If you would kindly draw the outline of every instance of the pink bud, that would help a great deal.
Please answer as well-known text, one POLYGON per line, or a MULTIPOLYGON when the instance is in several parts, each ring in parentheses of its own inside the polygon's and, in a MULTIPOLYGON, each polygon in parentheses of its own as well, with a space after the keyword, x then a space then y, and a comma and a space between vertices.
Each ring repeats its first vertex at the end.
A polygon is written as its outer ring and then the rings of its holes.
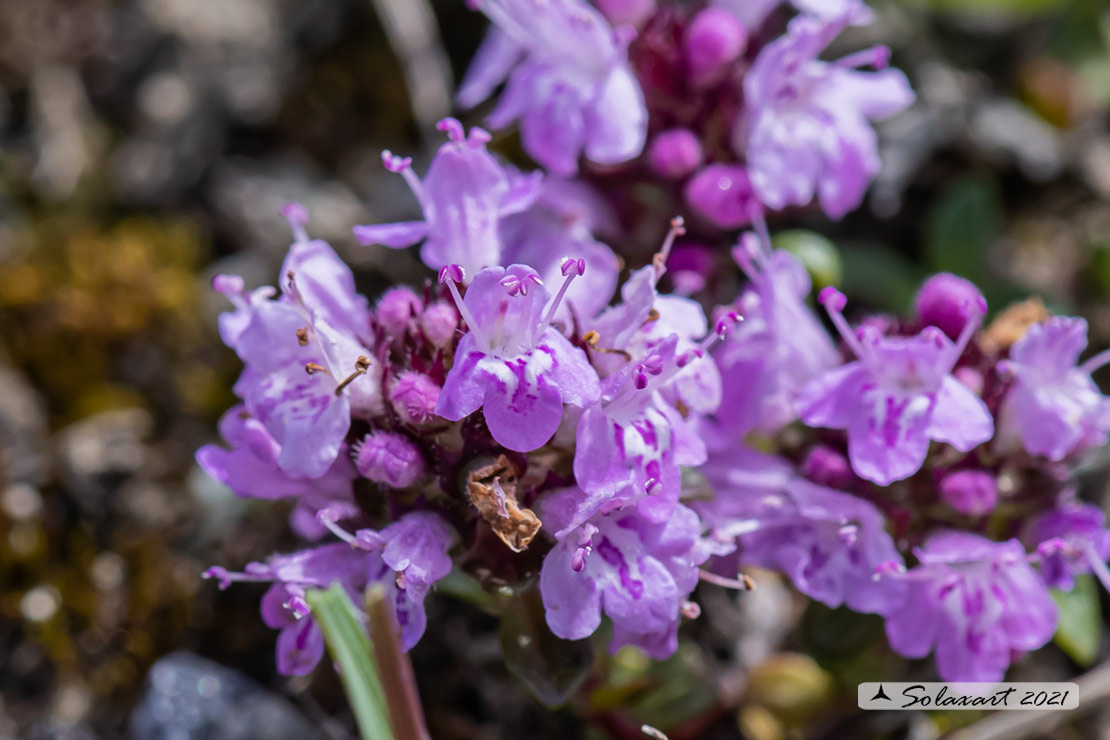
POLYGON ((684 43, 687 71, 690 82, 696 86, 704 86, 712 84, 719 80, 727 67, 743 53, 747 42, 747 31, 732 12, 718 7, 708 7, 699 12, 691 21, 685 32, 684 43))
POLYGON ((937 327, 953 340, 957 339, 967 322, 984 314, 986 309, 985 300, 976 286, 968 280, 949 273, 939 273, 929 278, 922 286, 915 300, 915 312, 920 323, 937 327))
POLYGON ((405 488, 415 483, 425 474, 426 466, 420 450, 407 436, 389 432, 378 431, 369 433, 358 451, 356 459, 356 467, 361 475, 372 481, 395 488, 405 488))
POLYGON ((411 320, 420 314, 423 308, 422 302, 415 292, 406 287, 396 287, 390 289, 383 294, 379 301, 376 313, 377 320, 390 336, 399 336, 406 331, 411 320))
POLYGON ((684 194, 689 207, 717 227, 723 229, 732 229, 748 224, 761 208, 753 190, 746 170, 736 165, 712 164, 697 172, 685 185, 684 194))
POLYGON ((435 409, 442 388, 426 375, 412 371, 404 371, 399 374, 392 384, 390 391, 390 400, 393 408, 403 422, 417 425, 424 424, 436 418, 435 409))
POLYGON ((454 336, 458 328, 458 312, 452 305, 442 301, 437 301, 428 306, 421 317, 420 324, 426 338, 434 345, 438 347, 445 346, 454 336))
POLYGON ((832 312, 839 312, 843 311, 846 305, 846 296, 841 292, 832 286, 827 286, 821 290, 818 296, 818 302, 832 312))
POLYGON ((939 483, 940 498, 956 511, 972 516, 982 516, 993 510, 998 501, 998 489, 995 477, 990 473, 979 470, 964 470, 946 475, 939 483))
POLYGON ((647 159, 650 168, 656 175, 668 179, 680 179, 689 175, 701 165, 703 160, 703 152, 701 144, 696 135, 691 130, 684 128, 677 128, 661 132, 655 136, 648 148, 647 159))

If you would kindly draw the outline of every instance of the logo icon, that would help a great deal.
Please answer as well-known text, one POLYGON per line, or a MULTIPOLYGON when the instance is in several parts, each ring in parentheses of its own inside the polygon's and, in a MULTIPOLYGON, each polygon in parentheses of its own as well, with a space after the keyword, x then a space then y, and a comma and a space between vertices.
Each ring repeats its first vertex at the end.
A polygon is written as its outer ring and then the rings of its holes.
POLYGON ((891 701, 891 699, 885 692, 882 684, 880 684, 877 693, 870 699, 873 701, 880 699, 891 701))

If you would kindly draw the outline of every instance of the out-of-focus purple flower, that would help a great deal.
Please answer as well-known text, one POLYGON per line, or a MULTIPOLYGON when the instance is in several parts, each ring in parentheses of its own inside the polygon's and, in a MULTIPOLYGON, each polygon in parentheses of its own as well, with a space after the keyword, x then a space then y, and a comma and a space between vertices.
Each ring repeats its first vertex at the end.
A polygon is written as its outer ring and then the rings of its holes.
POLYGON ((420 318, 420 326, 426 338, 436 347, 443 347, 451 341, 458 330, 459 319, 457 310, 447 302, 437 300, 428 306, 420 318))
POLYGON ((512 450, 529 451, 544 445, 559 427, 565 403, 581 407, 596 400, 601 392, 597 375, 583 352, 550 325, 569 283, 586 269, 583 260, 566 260, 562 268, 567 280, 552 302, 534 269, 522 265, 486 268, 477 274, 462 300, 455 283, 463 278, 457 266, 443 269, 440 279, 453 291, 460 312, 468 324, 468 331, 460 342, 437 404, 436 413, 450 420, 460 420, 481 408, 492 436, 500 444, 512 450))
POLYGON ((398 157, 387 151, 381 155, 388 170, 402 174, 421 207, 425 220, 354 227, 354 234, 361 244, 380 244, 394 248, 408 247, 422 240, 421 257, 426 265, 436 270, 450 264, 460 264, 469 275, 484 267, 499 264, 501 247, 498 235, 499 220, 504 216, 519 212, 529 207, 539 194, 540 172, 525 176, 506 171, 486 149, 489 133, 475 126, 467 136, 461 124, 454 119, 443 119, 438 128, 447 132, 449 141, 440 147, 422 182, 411 169, 411 159, 398 157))
POLYGON ((733 254, 751 280, 751 285, 730 308, 745 319, 715 351, 714 356, 724 381, 724 396, 717 425, 729 443, 753 429, 773 434, 796 418, 795 399, 805 384, 821 373, 838 365, 839 357, 830 337, 806 302, 811 289, 810 279, 803 265, 790 253, 780 250, 767 250, 753 234, 745 234, 733 254))
POLYGON ((662 178, 677 180, 688 176, 702 164, 704 155, 699 139, 691 130, 684 128, 675 128, 658 133, 653 138, 647 150, 647 161, 653 173, 662 178))
POLYGON ((726 9, 710 6, 699 11, 690 21, 685 31, 683 40, 687 72, 690 82, 695 86, 704 86, 712 84, 719 80, 727 67, 743 53, 747 43, 747 31, 735 15, 726 9))
POLYGON ((1065 502, 1052 509, 1037 516, 1026 528, 1022 538, 1026 544, 1035 547, 1041 558, 1041 574, 1050 587, 1071 590, 1076 575, 1094 571, 1110 590, 1110 580, 1105 565, 1110 556, 1110 531, 1106 527, 1106 513, 1099 507, 1073 500, 1065 502))
POLYGON ((947 531, 934 534, 915 552, 920 564, 905 574, 887 573, 881 578, 904 579, 908 586, 908 597, 903 607, 886 615, 886 631, 891 647, 907 658, 922 658, 934 651, 938 675, 945 681, 973 681, 996 682, 1002 680, 1014 651, 1028 651, 1041 647, 1053 636, 1057 622, 1057 610, 1043 579, 1029 563, 1024 549, 1018 541, 996 542, 965 532, 947 531))
POLYGON ((862 499, 789 475, 783 461, 765 460, 765 456, 750 451, 744 455, 720 454, 721 461, 709 470, 716 493, 715 500, 698 507, 717 536, 736 536, 740 563, 775 569, 789 576, 799 591, 833 608, 844 604, 859 612, 886 613, 901 606, 907 592, 903 583, 873 578, 877 567, 902 561, 877 509, 862 499))
MULTIPOLYGON (((965 452, 992 438, 994 422, 984 402, 950 374, 979 323, 979 318, 967 324, 955 345, 935 327, 928 327, 915 337, 884 337, 871 327, 863 327, 858 337, 841 314, 846 298, 832 287, 821 292, 821 300, 857 360, 827 372, 808 383, 797 399, 797 410, 802 421, 810 426, 847 430, 851 465, 859 476, 883 486, 907 477, 919 470, 927 454, 931 438, 965 452)), ((985 303, 979 305, 978 317, 985 313, 985 303)))
POLYGON ((922 286, 915 299, 915 313, 920 324, 935 326, 940 329, 951 339, 957 339, 966 324, 976 319, 977 307, 984 299, 978 288, 968 280, 949 273, 939 273, 929 278, 922 286))
POLYGON ((425 374, 412 371, 403 371, 395 378, 391 385, 389 394, 392 407, 402 421, 407 424, 419 425, 427 423, 435 418, 435 409, 441 389, 439 385, 425 374))
POLYGON ((204 576, 218 579, 221 590, 238 581, 257 581, 274 583, 262 598, 261 611, 263 621, 271 628, 280 630, 276 647, 277 668, 283 675, 308 675, 324 655, 324 640, 312 616, 305 597, 306 591, 313 588, 327 588, 333 583, 340 583, 352 598, 356 598, 375 576, 374 558, 345 544, 331 544, 287 555, 275 555, 264 563, 249 563, 243 573, 231 573, 220 567, 210 568, 204 576))
POLYGON ((807 455, 802 466, 802 473, 808 479, 818 484, 829 488, 840 489, 848 487, 856 478, 846 457, 839 452, 825 445, 817 445, 807 455))
POLYGON ((1079 356, 1087 344, 1087 322, 1081 318, 1055 317, 1034 326, 1010 349, 1010 358, 1005 367, 1014 375, 1014 383, 1004 401, 1000 414, 1001 438, 1019 438, 1027 452, 1057 461, 1078 450, 1105 444, 1110 427, 1110 397, 1103 395, 1091 377, 1092 372, 1110 362, 1110 351, 1105 351, 1079 364, 1079 356))
POLYGON ((698 171, 684 186, 684 198, 692 210, 720 229, 732 229, 747 225, 763 211, 750 181, 748 171, 738 165, 711 164, 698 171))
POLYGON ((848 17, 826 22, 804 14, 791 21, 786 35, 763 48, 743 81, 747 115, 739 121, 733 144, 745 156, 752 187, 762 203, 775 211, 791 205, 804 206, 816 197, 827 216, 839 218, 859 205, 866 189, 880 167, 876 136, 869 121, 887 118, 908 107, 914 96, 903 72, 885 68, 890 51, 880 46, 828 63, 817 58, 848 21, 848 17), (880 71, 863 73, 856 67, 871 65, 880 71))
POLYGON ((405 488, 417 482, 427 471, 421 450, 406 435, 390 432, 376 431, 369 433, 356 450, 356 467, 361 475, 377 483, 395 488, 405 488))
POLYGON ((994 475, 986 471, 978 470, 961 470, 944 475, 938 486, 941 499, 956 511, 971 516, 982 516, 991 512, 996 506, 998 499, 998 486, 994 475))
POLYGON ((379 299, 375 316, 378 322, 385 330, 389 336, 399 336, 403 334, 414 319, 419 316, 423 310, 423 302, 410 287, 401 286, 388 289, 379 299))
POLYGON ((566 532, 544 560, 540 576, 540 587, 548 624, 556 635, 565 639, 582 639, 596 632, 604 612, 614 622, 614 636, 610 648, 613 653, 624 644, 638 645, 655 658, 664 659, 676 650, 681 604, 699 581, 697 566, 711 554, 700 542, 701 526, 697 515, 686 506, 676 505, 671 516, 661 522, 649 522, 630 512, 601 514, 575 528, 570 526, 578 509, 575 500, 584 494, 575 488, 551 493, 541 509, 544 521, 566 532))
POLYGON ((628 25, 634 27, 639 27, 652 15, 656 6, 656 0, 596 0, 595 4, 613 26, 628 25))
POLYGON ((646 136, 647 112, 641 89, 627 62, 627 46, 632 34, 615 31, 600 13, 581 0, 475 0, 474 5, 495 24, 476 56, 458 92, 458 102, 466 109, 489 97, 497 86, 507 79, 505 90, 488 120, 492 127, 500 130, 519 118, 523 146, 530 156, 554 174, 575 175, 580 155, 603 166, 632 160, 642 152, 646 136))
MULTIPOLYGON (((827 20, 846 19, 854 25, 865 25, 874 19, 874 12, 860 0, 792 0, 792 4, 801 12, 827 20)), ((763 23, 771 12, 781 4, 784 0, 711 0, 711 5, 729 10, 750 30, 757 30, 763 23)))
POLYGON ((596 239, 594 234, 616 232, 616 218, 600 195, 585 183, 546 177, 536 202, 524 212, 504 218, 501 223, 502 264, 525 264, 535 268, 544 284, 557 284, 562 278, 561 270, 565 259, 584 259, 589 269, 571 284, 558 308, 555 318, 570 327, 573 315, 583 318, 592 316, 608 304, 616 288, 620 269, 620 262, 610 247, 596 239))

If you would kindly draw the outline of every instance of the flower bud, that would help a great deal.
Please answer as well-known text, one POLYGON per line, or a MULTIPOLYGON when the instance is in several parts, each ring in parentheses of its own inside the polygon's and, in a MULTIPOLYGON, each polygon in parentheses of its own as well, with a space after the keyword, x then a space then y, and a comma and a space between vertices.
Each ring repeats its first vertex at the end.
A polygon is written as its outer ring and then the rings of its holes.
POLYGON ((379 322, 390 336, 399 336, 405 332, 411 319, 420 313, 423 308, 422 300, 408 287, 396 287, 385 292, 379 301, 376 316, 379 322))
POLYGON ((655 0, 596 0, 594 3, 612 25, 617 26, 626 24, 636 27, 641 26, 655 10, 655 0))
POLYGON ((392 384, 390 391, 390 400, 395 411, 404 423, 417 425, 426 423, 435 417, 435 408, 442 388, 426 375, 412 371, 406 371, 399 374, 392 384))
POLYGON ((426 468, 420 449, 406 436, 390 432, 378 431, 367 435, 357 453, 355 465, 362 476, 377 483, 396 488, 405 488, 416 482, 424 475, 426 468))
POLYGON ((832 448, 822 445, 811 450, 803 463, 802 471, 806 478, 820 485, 835 489, 842 490, 848 487, 856 478, 846 457, 832 448))
POLYGON ((660 177, 668 179, 680 179, 689 175, 703 163, 703 153, 701 145, 696 135, 687 128, 675 128, 657 134, 652 141, 647 152, 648 165, 654 173, 660 177))
POLYGON ((712 164, 702 169, 687 182, 684 191, 685 198, 690 208, 717 227, 723 229, 737 228, 749 223, 760 207, 747 173, 742 167, 722 164, 712 164))
POLYGON ((950 338, 956 340, 969 320, 981 314, 984 300, 978 288, 968 280, 949 273, 938 273, 927 280, 920 289, 915 300, 915 311, 918 319, 921 323, 939 328, 950 338))
POLYGON ((420 319, 421 327, 427 339, 434 345, 438 347, 446 345, 454 336, 458 327, 458 314, 456 308, 443 301, 436 301, 427 307, 420 319))
POLYGON ((981 516, 993 510, 998 500, 998 488, 994 475, 980 470, 964 470, 946 475, 940 482, 939 487, 941 499, 952 508, 961 513, 972 516, 981 516))
POLYGON ((744 51, 747 41, 747 31, 733 13, 723 8, 708 7, 696 14, 685 31, 684 46, 688 78, 694 86, 704 86, 715 83, 721 77, 726 67, 738 58, 744 51))

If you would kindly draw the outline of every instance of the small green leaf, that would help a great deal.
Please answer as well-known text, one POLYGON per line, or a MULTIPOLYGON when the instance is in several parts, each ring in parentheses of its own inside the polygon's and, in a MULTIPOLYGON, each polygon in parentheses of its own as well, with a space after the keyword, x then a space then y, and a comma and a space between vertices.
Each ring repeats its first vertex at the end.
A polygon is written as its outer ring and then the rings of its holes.
POLYGON ((364 740, 393 740, 384 693, 380 682, 374 653, 365 628, 359 615, 344 589, 339 584, 334 584, 328 589, 310 591, 305 595, 323 635, 330 655, 339 665, 341 678, 364 740))
POLYGON ((546 622, 538 588, 534 587, 519 594, 508 603, 502 615, 500 636, 503 657, 507 669, 527 686, 536 698, 548 707, 555 707, 565 704, 575 693, 589 674, 593 664, 592 644, 589 639, 573 641, 561 639, 552 633, 546 622))
POLYGON ((840 255, 835 244, 823 235, 807 230, 787 230, 775 234, 772 240, 774 247, 786 250, 799 259, 805 267, 813 281, 815 290, 830 286, 837 286, 841 283, 843 269, 840 255))
POLYGON ((1053 641, 1080 665, 1086 667, 1092 665, 1097 658, 1099 647, 1101 617, 1097 586, 1092 575, 1082 575, 1075 578, 1075 586, 1071 591, 1053 590, 1052 595, 1059 609, 1059 622, 1053 641))
POLYGON ((924 277, 921 269, 901 255, 880 244, 841 244, 840 249, 844 271, 841 289, 855 300, 860 300, 878 308, 902 314, 910 309, 914 296, 924 277))
POLYGON ((938 271, 946 271, 977 281, 986 275, 990 250, 998 234, 1001 208, 995 187, 990 182, 968 177, 954 182, 943 191, 928 216, 925 248, 929 266, 938 271))

